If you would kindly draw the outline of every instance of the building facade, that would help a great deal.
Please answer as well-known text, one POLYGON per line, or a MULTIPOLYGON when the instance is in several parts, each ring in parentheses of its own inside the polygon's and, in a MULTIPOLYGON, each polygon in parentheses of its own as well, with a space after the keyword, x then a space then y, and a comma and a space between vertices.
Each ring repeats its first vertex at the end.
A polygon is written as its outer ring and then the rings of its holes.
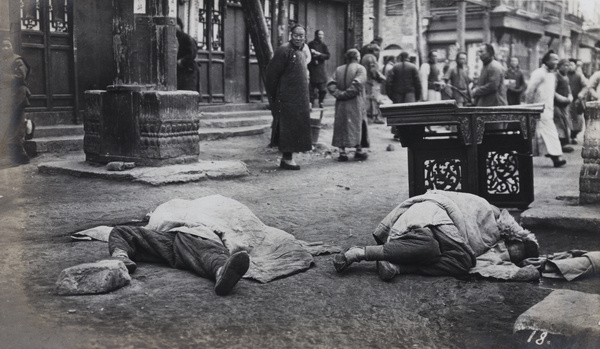
MULTIPOLYGON (((593 28, 585 30, 583 9, 587 10, 587 3, 594 0, 550 0, 546 1, 524 0, 466 0, 464 46, 460 48, 457 42, 458 12, 457 6, 460 1, 450 0, 372 0, 364 3, 362 20, 361 37, 369 39, 380 35, 383 39, 384 56, 386 47, 400 47, 415 55, 425 56, 427 52, 434 49, 438 51, 440 69, 445 64, 454 60, 458 50, 467 52, 471 77, 476 77, 481 68, 481 63, 476 55, 477 47, 484 42, 490 42, 495 47, 497 59, 505 65, 509 57, 515 56, 519 58, 521 66, 527 77, 532 70, 538 68, 541 56, 549 49, 553 49, 565 58, 580 58, 584 64, 584 71, 588 74, 598 69, 600 40, 593 28), (418 26, 421 30, 421 36, 417 35, 418 26)), ((600 6, 588 6, 595 9, 600 6)))
MULTIPOLYGON (((482 68, 476 54, 477 46, 488 38, 496 48, 498 60, 505 63, 508 57, 517 56, 526 74, 538 67, 540 58, 548 48, 564 52, 564 56, 582 59, 586 75, 600 68, 600 27, 583 25, 585 15, 600 22, 600 5, 590 5, 589 0, 565 0, 565 11, 560 10, 564 0, 535 1, 531 0, 467 0, 464 37, 465 47, 457 46, 457 1, 451 0, 265 0, 261 1, 274 48, 287 38, 287 28, 297 22, 307 27, 307 40, 312 41, 315 29, 323 30, 332 56, 325 68, 331 72, 344 62, 343 55, 348 48, 362 46, 377 36, 384 37, 382 59, 386 54, 397 55, 401 49, 423 56, 431 49, 438 49, 440 69, 447 61, 452 62, 458 51, 467 51, 470 73, 474 78, 482 68)), ((85 90, 101 90, 114 83, 116 67, 113 39, 114 23, 113 1, 126 2, 126 6, 141 6, 152 0, 10 0, 0 2, 0 36, 12 38, 17 53, 22 55, 32 67, 29 83, 33 95, 27 113, 40 125, 80 123, 85 90)), ((161 0, 173 5, 176 10, 173 15, 183 19, 185 30, 198 41, 198 62, 201 72, 199 87, 202 103, 249 103, 266 101, 257 60, 245 26, 240 0, 161 0)))
MULTIPOLYGON (((122 1, 124 5, 141 9, 146 8, 147 0, 10 0, 0 3, 0 36, 12 39, 17 53, 23 56, 32 68, 28 83, 32 92, 31 105, 25 112, 40 125, 66 124, 81 122, 85 90, 102 90, 113 84, 117 75, 116 71, 113 32, 132 28, 115 28, 113 1, 122 1)), ((240 0, 162 0, 177 10, 172 15, 182 18, 185 30, 198 41, 198 53, 197 62, 200 66, 200 82, 198 87, 201 97, 201 103, 235 103, 266 102, 266 96, 261 82, 259 67, 245 24, 240 0)), ((314 31, 318 29, 325 31, 325 40, 332 55, 325 65, 330 72, 342 64, 346 48, 354 45, 352 29, 353 10, 359 2, 347 0, 262 0, 265 17, 273 33, 277 33, 279 11, 283 9, 288 26, 299 22, 307 27, 307 40, 312 40, 314 31)))

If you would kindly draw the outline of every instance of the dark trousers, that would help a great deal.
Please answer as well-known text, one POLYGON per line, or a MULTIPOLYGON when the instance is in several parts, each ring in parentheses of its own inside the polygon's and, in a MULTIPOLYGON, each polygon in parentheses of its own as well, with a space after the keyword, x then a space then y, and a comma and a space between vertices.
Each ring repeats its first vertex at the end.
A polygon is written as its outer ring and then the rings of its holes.
POLYGON ((318 103, 322 103, 327 92, 326 87, 326 83, 321 83, 309 82, 309 86, 310 98, 311 103, 316 99, 318 98, 318 103), (315 91, 316 89, 318 92, 318 96, 315 91))
MULTIPOLYGON (((6 130, 0 130, 0 157, 5 157, 9 158, 12 164, 23 164, 29 162, 29 158, 24 148, 24 139, 26 132, 24 113, 25 105, 21 105, 16 107, 9 113, 10 121, 1 123, 3 124, 7 124, 6 130)), ((3 118, 5 114, 0 114, 3 118)))
POLYGON ((228 250, 221 244, 186 233, 160 232, 147 229, 142 227, 126 226, 116 226, 111 232, 109 238, 109 251, 111 255, 117 248, 125 251, 130 259, 136 262, 163 263, 178 269, 190 270, 202 277, 214 280, 218 269, 225 264, 230 255, 228 250))
POLYGON ((467 274, 470 268, 475 266, 475 258, 459 244, 447 236, 440 228, 433 226, 427 229, 412 231, 398 239, 394 239, 383 244, 383 259, 390 262, 406 267, 421 274, 433 276, 459 276, 467 274))
POLYGON ((508 105, 517 105, 521 104, 521 93, 517 93, 509 91, 507 91, 506 94, 508 105))

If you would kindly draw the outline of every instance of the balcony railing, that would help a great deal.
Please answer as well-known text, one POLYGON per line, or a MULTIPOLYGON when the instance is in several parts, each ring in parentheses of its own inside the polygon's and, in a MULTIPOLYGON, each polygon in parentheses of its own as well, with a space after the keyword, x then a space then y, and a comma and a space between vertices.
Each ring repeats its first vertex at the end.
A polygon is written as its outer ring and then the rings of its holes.
MULTIPOLYGON (((555 19, 560 18, 561 14, 561 7, 563 3, 563 0, 547 0, 543 1, 535 0, 500 0, 498 1, 492 1, 492 5, 495 6, 503 5, 509 9, 521 10, 536 14, 540 14, 542 18, 555 19)), ((575 0, 568 0, 565 4, 565 17, 571 19, 573 18, 582 19, 582 14, 578 7, 572 8, 568 7, 568 1, 577 1, 575 0)))

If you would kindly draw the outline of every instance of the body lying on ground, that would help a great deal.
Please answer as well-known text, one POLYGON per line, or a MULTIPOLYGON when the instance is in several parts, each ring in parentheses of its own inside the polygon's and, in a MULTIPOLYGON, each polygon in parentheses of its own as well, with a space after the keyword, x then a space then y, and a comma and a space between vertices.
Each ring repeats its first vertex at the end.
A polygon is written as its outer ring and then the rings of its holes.
POLYGON ((537 240, 533 234, 522 228, 506 210, 501 211, 484 199, 472 194, 434 190, 409 199, 399 205, 387 215, 373 232, 377 245, 362 247, 352 247, 345 252, 334 256, 334 266, 338 272, 343 272, 350 264, 364 260, 369 261, 377 261, 377 269, 382 280, 391 280, 395 275, 411 273, 434 276, 452 276, 459 277, 473 274, 507 280, 539 280, 539 273, 533 265, 522 267, 517 266, 526 258, 534 258, 539 256, 537 240))
MULTIPOLYGON (((175 268, 189 270, 201 277, 215 281, 215 292, 219 295, 225 295, 231 292, 236 283, 243 277, 253 279, 264 283, 306 270, 313 264, 313 257, 298 239, 287 232, 264 224, 249 208, 237 201, 220 195, 213 195, 193 200, 174 199, 159 206, 152 212, 147 226, 119 226, 109 229, 110 233, 96 234, 93 238, 98 240, 107 241, 111 256, 123 261, 130 274, 136 271, 136 262, 163 263, 175 268)), ((98 229, 78 233, 84 235, 92 236, 98 229)))

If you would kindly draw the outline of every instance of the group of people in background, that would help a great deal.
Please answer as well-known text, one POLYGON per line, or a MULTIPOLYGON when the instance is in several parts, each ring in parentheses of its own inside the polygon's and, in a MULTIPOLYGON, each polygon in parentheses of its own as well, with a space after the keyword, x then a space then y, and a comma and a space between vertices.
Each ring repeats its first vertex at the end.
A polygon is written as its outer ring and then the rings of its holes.
POLYGON ((577 60, 560 59, 554 51, 549 51, 543 56, 541 66, 532 72, 528 83, 520 68, 518 57, 511 57, 506 68, 496 59, 494 47, 490 44, 481 44, 477 53, 483 65, 476 79, 471 79, 468 70, 466 52, 457 52, 455 59, 456 64, 441 71, 438 65, 438 53, 434 50, 428 53, 426 61, 419 68, 407 51, 402 52, 396 57, 384 57, 383 66, 379 67, 382 39, 378 37, 361 48, 348 50, 345 54, 345 64, 336 68, 332 76, 327 75, 324 62, 331 57, 324 40, 324 31, 315 31, 315 39, 306 45, 306 29, 296 24, 291 31, 291 40, 277 49, 267 68, 266 83, 274 118, 271 145, 278 146, 283 155, 280 168, 296 170, 300 168, 293 160, 293 153, 311 150, 310 111, 313 106, 323 107, 323 101, 328 91, 336 100, 333 145, 340 150, 339 161, 348 161, 347 148, 356 148, 355 159, 364 161, 368 157, 364 149, 369 146, 368 123, 384 123, 379 106, 388 99, 393 103, 413 103, 454 99, 459 107, 468 106, 482 107, 516 105, 522 103, 542 103, 545 107, 537 126, 534 147, 535 154, 548 156, 556 167, 564 166, 563 152, 572 152, 578 134, 584 127, 583 109, 587 100, 597 100, 600 93, 600 71, 588 79, 577 69, 577 60))
POLYGON ((306 29, 301 25, 296 25, 290 30, 291 40, 277 48, 265 71, 265 86, 269 99, 273 120, 270 146, 277 147, 282 154, 280 168, 288 170, 299 170, 300 166, 294 161, 293 154, 312 150, 312 141, 310 123, 310 112, 314 105, 322 109, 324 99, 328 91, 336 100, 336 109, 332 144, 340 150, 339 161, 348 161, 347 148, 355 148, 354 160, 366 160, 368 155, 363 149, 369 147, 369 141, 367 123, 367 114, 380 120, 379 101, 371 97, 379 92, 379 85, 374 84, 384 78, 377 65, 377 52, 363 55, 356 49, 348 50, 345 55, 346 64, 336 68, 333 76, 328 76, 325 67, 325 61, 331 57, 328 48, 324 41, 324 31, 316 30, 314 40, 306 44, 306 29))

